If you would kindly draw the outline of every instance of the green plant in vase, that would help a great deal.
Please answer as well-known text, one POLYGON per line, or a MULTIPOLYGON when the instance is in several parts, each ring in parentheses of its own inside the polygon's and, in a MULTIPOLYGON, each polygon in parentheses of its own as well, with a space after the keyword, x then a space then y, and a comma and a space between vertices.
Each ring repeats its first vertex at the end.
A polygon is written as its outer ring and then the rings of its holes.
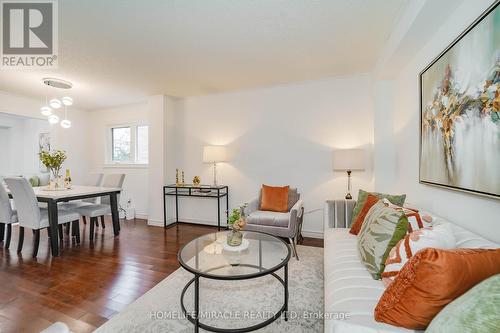
POLYGON ((49 184, 49 187, 56 189, 64 186, 61 184, 62 178, 60 174, 62 166, 64 162, 67 158, 66 152, 61 150, 54 150, 52 151, 41 151, 39 154, 40 161, 47 167, 51 174, 51 184, 49 184))
POLYGON ((233 246, 237 246, 241 245, 243 236, 241 232, 246 225, 244 210, 247 205, 245 204, 237 208, 233 209, 228 224, 231 230, 228 234, 227 241, 228 245, 233 246))

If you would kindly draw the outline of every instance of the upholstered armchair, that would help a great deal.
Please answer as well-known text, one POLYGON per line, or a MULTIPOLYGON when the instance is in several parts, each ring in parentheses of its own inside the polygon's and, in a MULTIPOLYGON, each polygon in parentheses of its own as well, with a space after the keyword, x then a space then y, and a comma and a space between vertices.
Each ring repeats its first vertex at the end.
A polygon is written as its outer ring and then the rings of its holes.
POLYGON ((245 210, 247 224, 244 230, 264 232, 275 236, 289 239, 292 248, 293 254, 298 261, 297 246, 298 238, 300 237, 303 214, 303 203, 296 188, 290 188, 288 195, 288 212, 277 212, 260 210, 260 197, 249 202, 245 210))

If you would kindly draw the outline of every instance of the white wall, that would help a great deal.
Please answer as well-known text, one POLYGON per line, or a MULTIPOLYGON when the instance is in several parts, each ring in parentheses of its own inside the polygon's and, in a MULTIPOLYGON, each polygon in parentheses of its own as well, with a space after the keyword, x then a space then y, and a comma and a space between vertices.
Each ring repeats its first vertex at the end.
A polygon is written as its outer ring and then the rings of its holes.
MULTIPOLYGON (((373 114, 370 93, 370 79, 368 75, 351 76, 230 93, 187 98, 177 106, 174 125, 175 151, 175 165, 168 173, 167 177, 170 182, 175 182, 175 167, 184 169, 187 183, 196 175, 201 176, 202 183, 212 183, 212 166, 202 163, 202 149, 205 144, 227 145, 229 152, 229 161, 218 166, 219 182, 230 186, 230 209, 259 195, 260 184, 289 185, 298 187, 304 200, 306 213, 303 228, 306 235, 322 236, 322 211, 325 199, 344 197, 346 188, 346 174, 332 172, 332 149, 337 148, 349 148, 363 146, 370 148, 373 141, 373 114)), ((216 220, 216 200, 200 199, 196 203, 189 199, 181 200, 180 219, 184 221, 208 223, 216 220)), ((372 189, 372 172, 354 173, 354 194, 360 188, 372 189)))
POLYGON ((39 133, 46 133, 50 131, 50 126, 46 120, 31 118, 4 113, 0 113, 0 130, 1 136, 0 143, 0 175, 6 176, 19 175, 29 176, 40 173, 40 165, 38 156, 39 150, 39 133))
MULTIPOLYGON (((498 225, 500 218, 500 201, 477 196, 429 186, 418 183, 419 139, 419 95, 418 76, 421 70, 428 64, 442 51, 484 11, 494 1, 488 0, 478 0, 463 2, 434 34, 430 36, 427 43, 404 68, 394 80, 396 89, 394 96, 393 129, 394 133, 392 149, 396 150, 395 176, 391 179, 386 179, 381 186, 397 192, 403 191, 408 194, 408 201, 428 209, 493 241, 500 242, 500 229, 498 225)), ((390 170, 394 167, 390 160, 386 165, 376 165, 377 173, 386 167, 390 170)))
POLYGON ((124 208, 129 198, 136 210, 136 216, 140 218, 147 218, 148 214, 148 167, 140 166, 118 166, 106 165, 106 146, 107 142, 106 133, 109 127, 115 125, 122 125, 139 122, 148 122, 148 103, 140 103, 138 104, 132 104, 110 108, 90 111, 86 114, 91 125, 89 126, 88 139, 90 148, 90 172, 98 173, 102 172, 106 174, 115 173, 122 173, 126 174, 123 190, 120 199, 120 203, 124 208))
MULTIPOLYGON (((64 163, 64 168, 69 168, 72 173, 72 177, 76 182, 83 181, 88 172, 88 168, 87 129, 88 121, 86 112, 75 108, 68 109, 68 117, 72 122, 72 127, 69 129, 64 129, 59 125, 50 125, 47 127, 51 135, 51 147, 54 149, 60 149, 65 150, 68 154, 68 160, 64 163)), ((44 103, 44 101, 39 100, 16 95, 0 91, 0 112, 14 115, 43 120, 46 121, 44 117, 40 115, 39 109, 44 103)), ((38 139, 37 135, 40 130, 40 126, 45 127, 37 121, 27 121, 24 129, 32 134, 30 140, 35 150, 38 150, 38 139)), ((27 148, 23 148, 22 159, 29 165, 28 169, 36 172, 38 162, 35 155, 24 151, 27 148)), ((14 170, 21 167, 13 166, 14 170)), ((15 136, 20 134, 16 131, 15 136)))

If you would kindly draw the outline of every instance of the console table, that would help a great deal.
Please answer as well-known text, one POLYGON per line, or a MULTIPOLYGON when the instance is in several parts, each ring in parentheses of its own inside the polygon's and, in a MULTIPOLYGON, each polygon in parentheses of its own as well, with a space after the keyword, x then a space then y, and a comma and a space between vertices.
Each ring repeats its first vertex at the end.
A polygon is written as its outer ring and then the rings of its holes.
POLYGON ((229 219, 229 195, 228 186, 222 185, 212 186, 214 185, 200 185, 196 186, 191 184, 180 185, 172 184, 163 187, 164 228, 167 228, 167 217, 166 211, 167 207, 166 200, 167 196, 175 196, 175 209, 176 219, 175 223, 183 223, 179 221, 179 197, 211 198, 217 199, 217 221, 218 231, 221 227, 220 223, 221 219, 220 213, 221 199, 225 197, 226 205, 226 224, 229 219))

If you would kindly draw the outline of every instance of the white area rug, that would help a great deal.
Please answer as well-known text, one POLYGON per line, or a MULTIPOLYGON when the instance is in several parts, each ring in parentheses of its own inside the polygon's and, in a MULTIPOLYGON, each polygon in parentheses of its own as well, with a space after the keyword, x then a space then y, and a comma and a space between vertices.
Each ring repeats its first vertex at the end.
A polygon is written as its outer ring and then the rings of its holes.
MULTIPOLYGON (((283 304, 284 295, 282 286, 272 275, 259 278, 239 281, 220 281, 200 278, 200 310, 206 317, 201 320, 203 323, 221 328, 236 328, 250 326, 261 322, 280 309, 283 304)), ((180 295, 183 288, 193 275, 181 267, 98 329, 96 332, 194 332, 194 326, 182 314, 180 303, 180 295)), ((289 305, 290 317, 287 322, 282 317, 257 332, 323 332, 323 320, 320 316, 324 310, 323 291, 323 248, 299 246, 298 250, 300 261, 291 258, 289 264, 289 305)), ((193 284, 188 290, 185 297, 185 304, 188 311, 193 311, 193 284)), ((283 278, 283 268, 277 272, 283 278)))

